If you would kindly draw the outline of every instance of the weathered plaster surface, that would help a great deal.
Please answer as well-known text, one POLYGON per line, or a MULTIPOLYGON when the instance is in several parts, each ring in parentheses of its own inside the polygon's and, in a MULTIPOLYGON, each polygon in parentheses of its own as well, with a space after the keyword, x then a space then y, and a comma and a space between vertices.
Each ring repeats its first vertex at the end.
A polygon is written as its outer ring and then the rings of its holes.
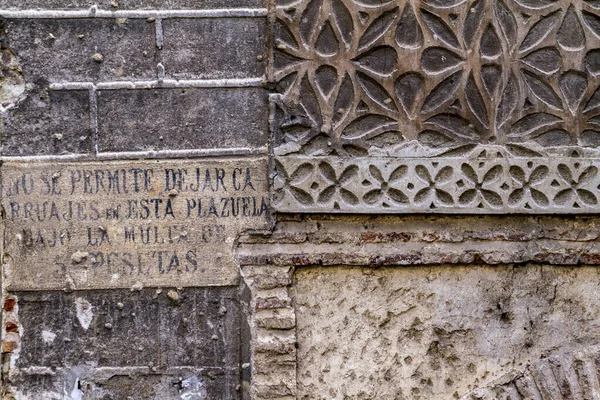
MULTIPOLYGON (((567 268, 529 264, 521 266, 443 266, 427 268, 303 268, 296 272, 294 290, 298 347, 298 399, 448 399, 457 398, 510 372, 523 372, 528 365, 559 351, 578 350, 597 345, 599 337, 597 316, 600 311, 600 273, 593 267, 567 268)), ((559 361, 566 372, 573 368, 572 361, 564 358, 559 361)), ((563 383, 557 374, 553 385, 561 387, 563 383)), ((576 379, 571 392, 582 391, 576 379)), ((587 395, 598 395, 596 384, 587 395)), ((588 378, 598 379, 595 372, 588 378)), ((545 398, 570 398, 550 396, 545 398)))

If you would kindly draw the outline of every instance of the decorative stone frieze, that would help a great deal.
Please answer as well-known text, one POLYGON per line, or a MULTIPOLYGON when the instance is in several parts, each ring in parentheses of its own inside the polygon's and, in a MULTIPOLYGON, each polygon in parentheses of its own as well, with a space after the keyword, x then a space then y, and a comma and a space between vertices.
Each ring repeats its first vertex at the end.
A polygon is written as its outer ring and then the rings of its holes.
POLYGON ((597 183, 591 182, 600 154, 596 149, 600 142, 600 80, 600 11, 593 1, 489 0, 409 2, 405 1, 332 0, 308 0, 296 2, 278 1, 274 14, 273 79, 280 94, 270 97, 275 160, 273 193, 276 210, 288 212, 383 212, 544 213, 581 213, 597 211, 597 183))

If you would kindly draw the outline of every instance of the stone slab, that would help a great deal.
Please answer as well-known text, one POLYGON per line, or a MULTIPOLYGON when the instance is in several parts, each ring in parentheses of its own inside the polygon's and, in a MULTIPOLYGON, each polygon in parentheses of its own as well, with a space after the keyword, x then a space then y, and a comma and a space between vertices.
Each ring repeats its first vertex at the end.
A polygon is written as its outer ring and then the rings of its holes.
POLYGON ((2 178, 2 203, 6 212, 5 243, 7 282, 12 290, 119 288, 146 286, 204 286, 237 284, 238 269, 231 253, 235 238, 242 230, 263 228, 267 225, 269 213, 265 158, 238 158, 203 161, 141 161, 44 164, 4 163, 2 178))
POLYGON ((208 89, 108 90, 98 92, 99 134, 99 151, 104 152, 150 150, 237 148, 255 148, 267 146, 267 116, 266 91, 260 88, 215 88, 208 89))
POLYGON ((161 54, 167 77, 178 79, 211 79, 259 77, 263 75, 266 62, 266 18, 205 18, 201 19, 163 19, 164 46, 161 54))
POLYGON ((199 381, 206 398, 238 398, 242 363, 247 361, 247 355, 243 355, 240 347, 246 333, 241 317, 237 287, 189 288, 172 292, 147 289, 132 291, 124 289, 67 293, 63 291, 11 293, 18 299, 20 329, 22 333, 19 355, 16 359, 13 386, 16 392, 34 398, 50 398, 66 388, 68 393, 79 392, 86 398, 151 398, 162 395, 165 399, 180 398, 184 388, 179 378, 199 381), (174 302, 172 293, 177 293, 178 300, 174 302), (169 384, 160 388, 159 381, 169 384), (47 370, 52 370, 53 374, 48 377, 47 370))
POLYGON ((6 27, 8 42, 18 59, 27 82, 35 81, 40 78, 51 82, 135 80, 146 79, 156 79, 156 66, 158 62, 154 24, 144 19, 117 18, 113 19, 12 19, 6 20, 6 27), (101 60, 92 59, 97 54, 101 55, 101 60))

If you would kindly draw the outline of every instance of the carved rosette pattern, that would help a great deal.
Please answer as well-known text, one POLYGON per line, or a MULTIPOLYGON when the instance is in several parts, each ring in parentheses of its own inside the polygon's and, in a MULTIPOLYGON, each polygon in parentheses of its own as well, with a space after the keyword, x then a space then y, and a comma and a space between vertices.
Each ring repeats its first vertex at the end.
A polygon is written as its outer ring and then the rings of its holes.
POLYGON ((530 213, 565 212, 572 213, 597 212, 600 195, 600 175, 594 161, 589 159, 557 158, 550 160, 538 158, 527 159, 485 158, 460 159, 452 158, 380 158, 375 161, 370 157, 341 158, 309 157, 276 158, 275 163, 276 173, 273 186, 273 202, 279 211, 288 212, 352 212, 358 209, 364 212, 381 212, 386 213, 409 212, 530 213))
POLYGON ((535 0, 277 0, 273 18, 274 38, 273 61, 277 95, 271 96, 275 163, 274 175, 278 186, 273 188, 274 206, 281 211, 408 212, 426 210, 474 212, 597 212, 597 187, 586 181, 579 190, 576 164, 593 166, 600 143, 600 5, 599 1, 535 0), (296 170, 306 157, 328 157, 320 161, 308 161, 319 178, 307 188, 294 184, 302 171, 296 170), (573 175, 570 192, 586 199, 566 200, 559 196, 567 170, 573 175), (500 148, 505 160, 472 155, 486 149, 490 155, 500 148), (500 168, 494 171, 479 171, 480 163, 500 168), (412 192, 394 184, 401 181, 416 187, 412 192), (528 161, 544 170, 527 169, 528 161), (388 165, 407 168, 388 172, 388 165), (444 171, 433 167, 433 163, 448 167, 444 171), (485 178, 494 177, 499 184, 488 182, 485 178), (361 180, 348 184, 351 175, 361 180), (350 169, 338 170, 334 165, 343 165, 350 169), (562 168, 553 162, 560 157, 562 168), (588 161, 574 159, 583 155, 588 161))
POLYGON ((294 141, 304 146, 307 153, 336 151, 340 155, 367 155, 371 146, 389 147, 414 139, 430 147, 452 147, 462 143, 521 143, 533 141, 543 146, 587 145, 596 147, 600 142, 599 90, 600 57, 600 5, 596 1, 522 0, 454 0, 418 2, 358 0, 306 0, 277 6, 275 28, 275 77, 288 113, 277 120, 280 143, 294 141))

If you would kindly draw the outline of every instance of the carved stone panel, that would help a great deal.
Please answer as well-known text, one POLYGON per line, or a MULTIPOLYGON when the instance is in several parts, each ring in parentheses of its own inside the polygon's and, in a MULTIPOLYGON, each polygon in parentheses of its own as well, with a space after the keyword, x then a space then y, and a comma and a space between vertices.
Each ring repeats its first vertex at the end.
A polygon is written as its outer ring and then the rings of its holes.
POLYGON ((280 211, 401 212, 490 212, 507 213, 596 212, 600 193, 596 180, 600 140, 600 6, 595 1, 523 0, 446 0, 442 1, 304 0, 294 2, 278 0, 274 12, 273 78, 278 93, 270 96, 274 147, 274 207, 280 211), (388 193, 389 201, 380 200, 377 190, 388 193))

